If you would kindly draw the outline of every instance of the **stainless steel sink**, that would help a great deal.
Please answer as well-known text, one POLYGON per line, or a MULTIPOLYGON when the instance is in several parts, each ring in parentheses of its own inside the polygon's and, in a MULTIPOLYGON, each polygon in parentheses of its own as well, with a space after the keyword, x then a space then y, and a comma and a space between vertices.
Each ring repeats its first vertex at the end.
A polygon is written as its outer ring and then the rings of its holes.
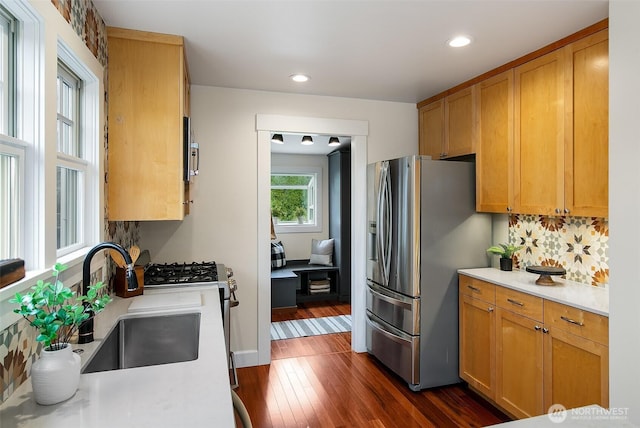
POLYGON ((173 363, 194 360, 198 358, 200 313, 188 313, 184 314, 160 315, 123 318, 116 324, 84 368, 81 373, 87 373, 173 363))

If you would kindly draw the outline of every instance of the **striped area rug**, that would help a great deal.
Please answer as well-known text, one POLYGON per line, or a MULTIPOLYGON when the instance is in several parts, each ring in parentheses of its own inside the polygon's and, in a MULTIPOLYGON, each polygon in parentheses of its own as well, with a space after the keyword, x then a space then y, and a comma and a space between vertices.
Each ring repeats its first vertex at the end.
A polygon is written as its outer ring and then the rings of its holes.
POLYGON ((347 332, 351 332, 351 315, 335 316, 275 322, 271 322, 271 340, 277 340, 311 336, 335 333, 347 332))

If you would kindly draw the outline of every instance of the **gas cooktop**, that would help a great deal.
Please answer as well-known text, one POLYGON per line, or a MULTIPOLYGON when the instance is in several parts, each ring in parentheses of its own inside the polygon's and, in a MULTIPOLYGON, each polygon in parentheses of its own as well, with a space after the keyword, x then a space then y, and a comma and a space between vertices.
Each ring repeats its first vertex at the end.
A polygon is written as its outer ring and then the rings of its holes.
POLYGON ((151 264, 145 267, 144 280, 144 285, 185 285, 197 283, 211 283, 219 281, 218 268, 217 264, 212 261, 209 262, 175 263, 155 264, 151 264))

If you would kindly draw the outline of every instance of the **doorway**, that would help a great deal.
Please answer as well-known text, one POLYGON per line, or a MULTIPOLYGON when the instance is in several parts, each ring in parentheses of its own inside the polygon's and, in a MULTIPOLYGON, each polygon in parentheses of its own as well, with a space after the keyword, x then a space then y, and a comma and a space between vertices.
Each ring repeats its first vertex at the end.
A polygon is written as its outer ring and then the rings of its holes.
POLYGON ((271 235, 270 188, 271 159, 270 155, 271 137, 273 133, 336 135, 351 136, 351 180, 352 200, 351 221, 353 226, 351 232, 351 256, 352 268, 351 275, 352 349, 359 353, 366 350, 364 332, 364 287, 356 279, 365 277, 365 259, 366 175, 368 122, 336 119, 311 118, 273 115, 257 115, 256 125, 258 133, 257 149, 258 153, 258 250, 258 364, 268 364, 271 360, 271 349, 270 328, 271 324, 270 239, 271 235))

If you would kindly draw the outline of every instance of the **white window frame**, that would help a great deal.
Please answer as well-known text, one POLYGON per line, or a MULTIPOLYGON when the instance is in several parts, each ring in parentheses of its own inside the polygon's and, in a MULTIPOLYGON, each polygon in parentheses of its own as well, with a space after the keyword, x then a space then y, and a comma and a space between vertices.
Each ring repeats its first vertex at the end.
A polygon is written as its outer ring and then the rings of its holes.
MULTIPOLYGON (((40 19, 28 3, 19 1, 3 2, 4 9, 15 19, 11 27, 15 44, 7 51, 11 56, 13 77, 6 76, 3 82, 4 90, 8 91, 9 97, 5 106, 7 111, 3 112, 5 127, 0 133, 0 152, 15 157, 17 164, 17 201, 18 217, 15 224, 16 253, 11 256, 24 259, 26 269, 36 269, 41 267, 42 259, 38 250, 38 241, 42 235, 37 223, 37 217, 41 207, 41 200, 36 196, 37 182, 40 168, 35 163, 39 159, 37 146, 40 133, 40 118, 42 81, 41 76, 42 51, 41 36, 42 32, 40 19)), ((9 47, 3 43, 3 48, 9 47)), ((8 67, 3 72, 7 73, 8 67)))
POLYGON ((323 211, 323 193, 322 182, 323 184, 322 168, 310 166, 305 167, 272 166, 271 175, 293 175, 297 174, 308 175, 313 175, 315 178, 315 223, 305 223, 301 224, 291 222, 274 224, 274 229, 277 234, 322 232, 323 219, 322 215, 323 211))
POLYGON ((58 249, 55 254, 58 258, 93 244, 99 240, 99 218, 101 214, 99 208, 99 151, 102 146, 99 136, 99 80, 63 41, 58 41, 58 60, 81 80, 79 107, 78 139, 82 142, 81 158, 70 156, 60 152, 57 153, 56 167, 63 167, 73 169, 81 172, 82 176, 79 192, 79 203, 81 210, 78 227, 79 240, 75 244, 58 249))

